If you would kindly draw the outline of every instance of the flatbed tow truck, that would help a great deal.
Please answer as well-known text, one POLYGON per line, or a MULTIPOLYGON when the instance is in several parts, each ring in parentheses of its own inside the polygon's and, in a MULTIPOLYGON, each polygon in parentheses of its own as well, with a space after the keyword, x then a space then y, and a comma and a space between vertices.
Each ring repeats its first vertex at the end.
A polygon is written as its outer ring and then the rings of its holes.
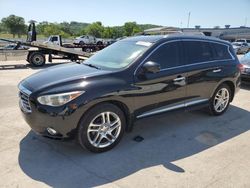
POLYGON ((23 42, 15 40, 11 40, 0 38, 0 40, 8 42, 15 43, 18 45, 21 45, 31 47, 33 47, 28 50, 28 54, 26 60, 31 64, 36 67, 38 67, 43 66, 46 62, 46 55, 48 55, 48 62, 52 62, 52 59, 67 59, 73 61, 78 61, 86 59, 93 55, 92 51, 93 52, 100 50, 106 47, 108 45, 100 44, 86 44, 82 45, 66 44, 62 44, 61 36, 57 35, 49 37, 48 41, 44 42, 42 42, 36 41, 36 36, 35 23, 33 22, 31 23, 30 23, 27 35, 27 41, 23 42))

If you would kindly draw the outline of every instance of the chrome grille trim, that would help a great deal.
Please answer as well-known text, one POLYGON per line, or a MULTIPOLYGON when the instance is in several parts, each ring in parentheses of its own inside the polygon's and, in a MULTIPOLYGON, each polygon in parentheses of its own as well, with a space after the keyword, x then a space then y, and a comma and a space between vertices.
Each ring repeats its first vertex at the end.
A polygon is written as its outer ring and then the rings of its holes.
POLYGON ((19 91, 20 105, 21 109, 25 112, 30 113, 32 112, 30 103, 29 99, 29 95, 32 93, 21 85, 19 87, 20 93, 19 91))

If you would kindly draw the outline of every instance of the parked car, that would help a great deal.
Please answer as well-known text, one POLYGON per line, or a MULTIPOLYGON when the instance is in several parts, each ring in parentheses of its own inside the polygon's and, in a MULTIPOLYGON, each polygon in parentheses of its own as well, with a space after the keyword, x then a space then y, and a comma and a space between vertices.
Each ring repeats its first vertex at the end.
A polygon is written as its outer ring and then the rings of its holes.
POLYGON ((77 37, 74 41, 73 43, 76 44, 80 45, 89 44, 94 44, 101 45, 103 44, 103 40, 90 35, 82 35, 84 36, 77 37))
POLYGON ((240 63, 244 66, 242 68, 242 72, 241 76, 242 80, 246 81, 250 81, 250 52, 249 52, 246 54, 240 59, 240 63))
POLYGON ((28 47, 15 44, 9 44, 1 48, 0 49, 3 50, 28 50, 29 48, 28 47))
POLYGON ((20 94, 20 107, 25 120, 36 133, 52 138, 77 138, 81 146, 93 152, 103 152, 111 149, 119 143, 125 131, 131 131, 134 121, 154 115, 179 109, 185 110, 196 108, 207 107, 214 116, 222 115, 226 111, 239 88, 240 82, 240 73, 241 65, 230 43, 217 39, 201 36, 170 35, 166 36, 142 36, 127 38, 111 45, 97 53, 81 64, 74 63, 70 64, 55 66, 34 74, 20 82, 19 86, 20 94))
POLYGON ((235 53, 238 54, 242 54, 243 53, 244 54, 248 52, 250 47, 249 47, 247 43, 241 42, 234 42, 232 43, 235 53))
POLYGON ((234 42, 243 43, 247 43, 249 47, 250 45, 250 39, 238 39, 234 42))

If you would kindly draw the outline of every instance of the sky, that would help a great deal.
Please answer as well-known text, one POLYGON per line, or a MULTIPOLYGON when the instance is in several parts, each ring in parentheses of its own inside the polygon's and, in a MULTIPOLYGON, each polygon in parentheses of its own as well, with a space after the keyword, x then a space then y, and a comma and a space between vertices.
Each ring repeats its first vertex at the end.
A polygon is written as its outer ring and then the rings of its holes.
POLYGON ((201 27, 210 27, 219 26, 224 27, 224 25, 228 24, 232 27, 236 27, 244 25, 250 27, 250 0, 86 0, 34 0, 0 0, 0 19, 9 16, 10 14, 14 14, 18 16, 24 17, 26 22, 30 20, 55 22, 72 21, 76 21, 90 23, 97 21, 101 21, 106 26, 122 25, 126 22, 131 21, 135 21, 140 24, 153 24, 165 26, 183 27, 187 27, 189 11, 190 13, 190 22, 189 27, 193 27, 196 25, 201 25, 201 27))

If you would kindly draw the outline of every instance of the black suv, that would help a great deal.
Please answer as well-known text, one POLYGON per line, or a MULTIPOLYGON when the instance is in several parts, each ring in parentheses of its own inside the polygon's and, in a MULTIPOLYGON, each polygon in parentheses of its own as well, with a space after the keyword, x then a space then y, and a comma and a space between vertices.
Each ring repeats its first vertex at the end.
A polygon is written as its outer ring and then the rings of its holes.
POLYGON ((56 66, 46 69, 27 78, 19 84, 20 94, 20 107, 27 122, 35 132, 47 137, 56 138, 66 138, 77 137, 81 145, 93 152, 102 152, 113 148, 121 139, 125 130, 130 131, 135 120, 153 115, 178 109, 182 109, 202 107, 207 107, 213 115, 220 115, 225 112, 239 87, 241 65, 231 45, 227 42, 213 38, 181 35, 173 35, 171 36, 141 36, 128 38, 115 43, 96 54, 81 64, 74 63, 56 66))

